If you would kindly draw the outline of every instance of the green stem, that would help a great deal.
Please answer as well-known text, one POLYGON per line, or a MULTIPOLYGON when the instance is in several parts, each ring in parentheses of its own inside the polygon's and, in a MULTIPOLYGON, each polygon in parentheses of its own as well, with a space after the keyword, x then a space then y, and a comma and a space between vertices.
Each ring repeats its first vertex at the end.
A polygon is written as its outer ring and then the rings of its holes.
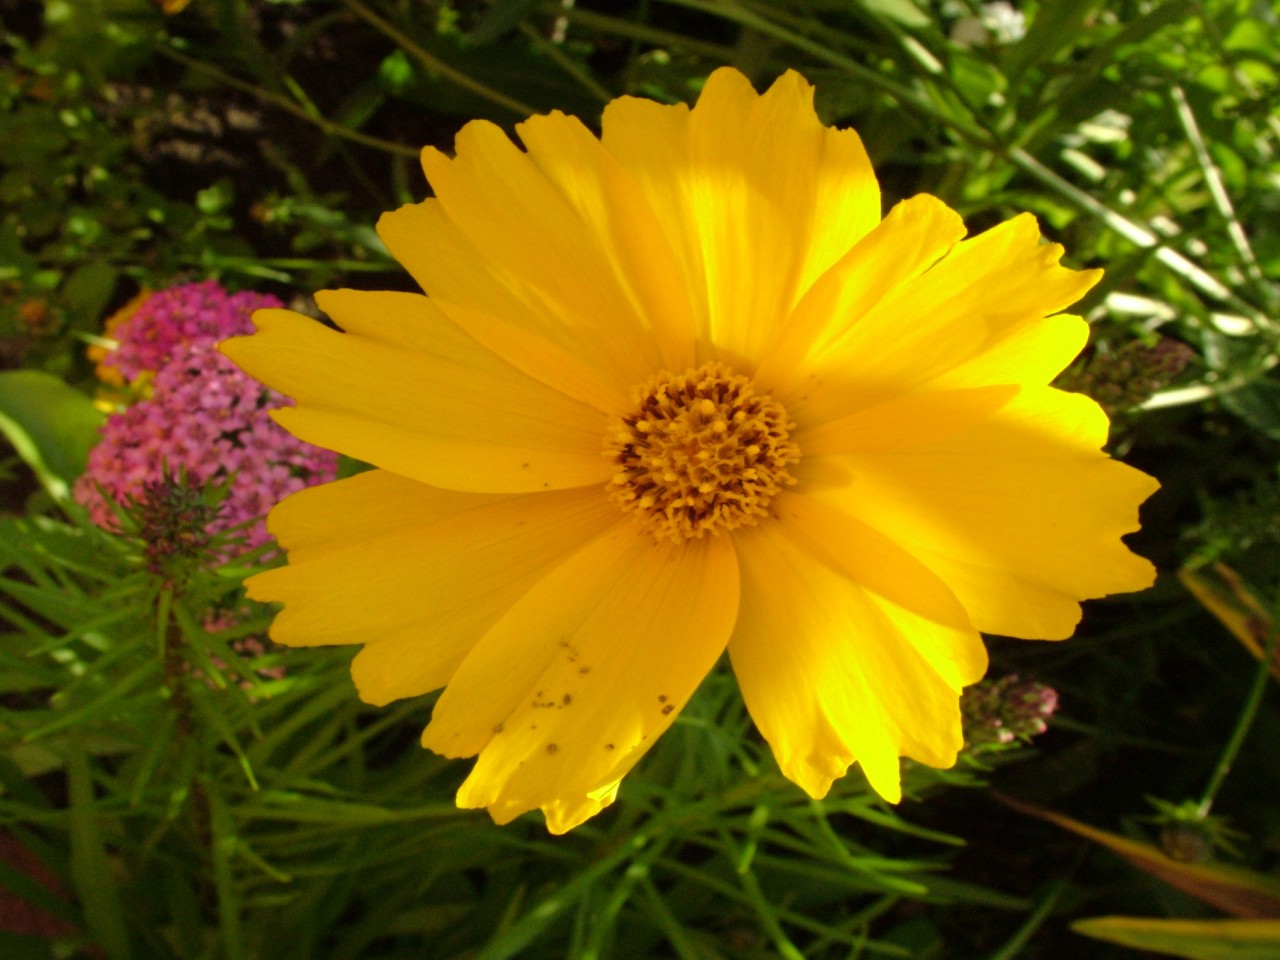
POLYGON ((564 8, 557 3, 543 4, 542 11, 567 18, 569 22, 584 29, 683 51, 726 64, 732 57, 732 48, 701 41, 673 32, 649 26, 642 22, 614 17, 578 7, 564 8))
POLYGON ((445 63, 414 42, 410 37, 358 0, 344 0, 346 6, 402 49, 406 53, 415 59, 430 72, 440 76, 460 87, 523 116, 538 113, 537 109, 496 90, 445 63))
POLYGON ((1221 787, 1252 727, 1264 696, 1271 670, 1280 632, 1274 627, 1276 610, 1273 606, 1272 630, 1264 648, 1259 666, 1232 734, 1225 746, 1196 810, 1197 817, 1202 819, 1208 816, 1217 793, 1221 787))
POLYGON ((397 155, 416 158, 419 153, 418 149, 369 135, 353 130, 310 111, 282 95, 274 93, 240 79, 213 65, 186 55, 169 46, 157 46, 158 52, 188 67, 205 73, 222 83, 253 96, 318 127, 327 134, 397 155))
POLYGON ((1138 409, 1149 410, 1203 402, 1212 398, 1217 398, 1254 385, 1264 379, 1280 362, 1280 357, 1270 353, 1253 369, 1239 375, 1210 383, 1194 384, 1159 392, 1140 405, 1138 409))
MULTIPOLYGON (((172 608, 180 593, 172 582, 166 582, 161 586, 156 603, 156 630, 159 643, 164 683, 169 693, 168 705, 174 717, 176 739, 180 752, 195 749, 196 729, 194 711, 189 688, 190 677, 186 665, 184 650, 186 638, 172 608)), ((197 843, 202 850, 211 850, 209 798, 198 770, 191 786, 192 817, 197 843)))
POLYGON ((1203 180, 1218 211, 1224 222, 1229 237, 1243 265, 1244 272, 1264 300, 1275 300, 1275 292, 1266 279, 1245 230, 1236 213, 1220 172, 1209 151, 1192 108, 1181 86, 1176 84, 1170 90, 1177 115, 1200 167, 1203 180))
POLYGON ((527 23, 521 23, 519 29, 524 36, 537 46, 540 52, 552 60, 590 94, 602 103, 607 103, 613 99, 613 94, 591 76, 590 72, 563 51, 558 44, 547 39, 536 29, 527 23))
POLYGON ((989 956, 987 960, 1012 960, 1021 955, 1024 947, 1031 938, 1045 923, 1061 898, 1070 888, 1070 879, 1079 865, 1083 856, 1083 850, 1064 876, 1052 884, 1042 896, 1035 908, 1011 938, 995 952, 989 956))

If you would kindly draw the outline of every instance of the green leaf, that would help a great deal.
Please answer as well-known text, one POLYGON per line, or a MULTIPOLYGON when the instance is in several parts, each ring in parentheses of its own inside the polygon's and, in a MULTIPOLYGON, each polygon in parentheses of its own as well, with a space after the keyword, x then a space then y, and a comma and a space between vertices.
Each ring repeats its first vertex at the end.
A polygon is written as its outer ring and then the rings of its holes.
POLYGON ((67 764, 70 807, 71 873, 76 892, 83 906, 85 919, 98 944, 110 960, 128 960, 132 955, 115 878, 115 868, 108 854, 101 833, 89 764, 84 754, 73 749, 68 751, 67 764))
POLYGON ((1246 920, 1226 919, 1204 920, 1164 920, 1111 916, 1083 920, 1072 923, 1072 929, 1077 933, 1129 947, 1194 960, 1273 960, 1280 955, 1280 920, 1246 920))
POLYGON ((61 292, 68 306, 74 313, 78 326, 88 329, 93 327, 104 312, 113 292, 119 272, 107 263, 100 261, 94 261, 77 268, 67 279, 61 292))
POLYGON ((466 36, 473 45, 479 46, 490 43, 515 30, 539 4, 540 0, 499 0, 487 9, 474 28, 466 36))
POLYGON ((1044 820, 1108 848, 1137 868, 1178 889, 1237 917, 1254 918, 1280 918, 1280 879, 1264 874, 1231 865, 1212 863, 1190 863, 1172 859, 1153 845, 1102 830, 1052 811, 999 794, 995 798, 1018 811, 1044 820))
POLYGON ((1081 40, 1086 34, 1084 23, 1095 7, 1099 5, 1099 0, 1056 0, 1041 4, 1029 29, 1022 39, 1006 48, 1004 68, 1011 83, 1015 83, 1024 71, 1034 65, 1046 65, 1081 40))
POLYGON ((0 373, 0 430, 54 498, 63 501, 69 496, 71 483, 83 473, 89 451, 99 441, 99 430, 104 418, 89 398, 52 375, 38 371, 24 370, 0 373))
MULTIPOLYGON (((1266 644, 1274 628, 1270 612, 1236 572, 1221 562, 1197 570, 1186 566, 1178 572, 1178 578, 1193 596, 1240 641, 1256 660, 1262 661, 1266 644)), ((1271 662, 1271 674, 1280 682, 1280 651, 1276 651, 1271 662)))
POLYGON ((918 28, 928 26, 933 23, 933 18, 926 14, 911 0, 862 0, 862 6, 869 12, 879 17, 890 20, 909 28, 918 28))
POLYGON ((1280 440, 1280 383, 1271 378, 1261 378, 1246 387, 1222 394, 1222 405, 1238 416, 1251 426, 1273 439, 1280 440))
POLYGON ((231 814, 220 794, 209 790, 210 823, 212 836, 211 849, 219 922, 223 952, 228 960, 241 960, 245 955, 242 924, 242 904, 232 865, 232 858, 236 845, 235 827, 231 814))

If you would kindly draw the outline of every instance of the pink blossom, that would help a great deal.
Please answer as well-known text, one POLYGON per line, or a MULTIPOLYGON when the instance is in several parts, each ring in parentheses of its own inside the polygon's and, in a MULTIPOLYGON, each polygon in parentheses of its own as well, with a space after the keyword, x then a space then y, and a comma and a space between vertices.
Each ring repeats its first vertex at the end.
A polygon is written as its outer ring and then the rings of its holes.
POLYGON ((147 371, 153 374, 151 395, 110 416, 102 429, 103 439, 90 453, 87 470, 75 485, 75 495, 98 525, 114 530, 117 517, 102 493, 119 504, 144 498, 147 486, 182 474, 190 485, 225 484, 228 492, 208 532, 215 534, 254 520, 246 532, 246 547, 253 548, 270 539, 262 518, 276 502, 304 487, 334 479, 338 455, 299 441, 270 420, 267 412, 292 402, 243 373, 214 349, 220 338, 252 331, 251 315, 254 309, 281 306, 277 298, 250 292, 229 294, 212 281, 180 286, 155 293, 114 332, 120 346, 106 360, 132 381, 147 371))

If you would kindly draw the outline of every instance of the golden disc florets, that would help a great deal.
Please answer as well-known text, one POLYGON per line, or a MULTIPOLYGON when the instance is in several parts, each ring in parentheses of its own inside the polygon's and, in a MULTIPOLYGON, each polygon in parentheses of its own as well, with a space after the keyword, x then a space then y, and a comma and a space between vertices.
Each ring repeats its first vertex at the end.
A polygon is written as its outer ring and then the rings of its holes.
POLYGON ((757 396, 749 379, 714 361, 681 375, 660 374, 636 392, 636 410, 612 422, 604 453, 618 468, 609 487, 610 497, 659 538, 679 542, 754 524, 780 489, 794 483, 786 468, 799 460, 798 448, 789 438, 790 423, 783 407, 769 396, 757 396))

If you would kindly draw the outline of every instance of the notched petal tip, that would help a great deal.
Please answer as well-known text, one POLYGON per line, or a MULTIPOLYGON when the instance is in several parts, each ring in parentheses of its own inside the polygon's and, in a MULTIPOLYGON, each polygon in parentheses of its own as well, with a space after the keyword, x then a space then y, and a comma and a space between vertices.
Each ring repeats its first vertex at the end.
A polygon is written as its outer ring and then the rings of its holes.
POLYGON ((899 761, 895 758, 892 770, 879 771, 866 764, 861 765, 864 774, 871 788, 885 801, 892 804, 899 804, 902 799, 901 779, 899 761))
MULTIPOLYGON (((412 242, 413 226, 412 222, 416 217, 416 212, 423 206, 423 202, 404 204, 393 210, 384 211, 375 222, 375 233, 392 254, 396 256, 395 242, 400 238, 412 242)), ((448 163, 448 159, 441 156, 443 161, 448 163)))
POLYGON ((254 333, 243 334, 225 338, 215 343, 215 348, 223 355, 241 367, 239 358, 245 355, 247 351, 252 349, 250 343, 255 337, 263 332, 263 321, 260 317, 278 308, 263 308, 253 312, 251 319, 255 328, 254 333))
POLYGON ((696 109, 708 109, 702 105, 704 99, 717 100, 723 97, 741 100, 756 100, 759 96, 753 85, 743 73, 735 68, 727 66, 723 66, 716 69, 709 74, 703 86, 696 109))
POLYGON ((247 598, 258 602, 280 604, 278 596, 270 587, 272 571, 268 570, 246 578, 244 582, 247 598))
POLYGON ((967 230, 961 215, 941 199, 931 194, 921 193, 902 200, 894 205, 885 219, 910 225, 914 227, 923 222, 929 226, 930 230, 942 233, 953 238, 952 242, 958 242, 966 236, 967 230))
POLYGON ((793 763, 782 769, 783 775, 802 789, 813 800, 822 800, 827 796, 837 780, 844 779, 856 765, 873 792, 887 802, 897 804, 903 798, 896 766, 891 771, 851 759, 837 763, 833 758, 823 758, 831 763, 808 762, 803 764, 793 763))
POLYGON ((541 807, 553 831, 570 828, 611 802, 619 781, 663 734, 723 652, 738 608, 738 570, 728 537, 678 548, 656 544, 648 534, 624 521, 569 558, 510 609, 467 655, 438 701, 422 742, 427 748, 447 756, 479 755, 457 798, 460 807, 487 807, 497 820, 541 807))
POLYGON ((1085 268, 1087 269, 1072 270, 1081 285, 1081 297, 1099 283, 1105 274, 1105 270, 1101 268, 1085 268))

